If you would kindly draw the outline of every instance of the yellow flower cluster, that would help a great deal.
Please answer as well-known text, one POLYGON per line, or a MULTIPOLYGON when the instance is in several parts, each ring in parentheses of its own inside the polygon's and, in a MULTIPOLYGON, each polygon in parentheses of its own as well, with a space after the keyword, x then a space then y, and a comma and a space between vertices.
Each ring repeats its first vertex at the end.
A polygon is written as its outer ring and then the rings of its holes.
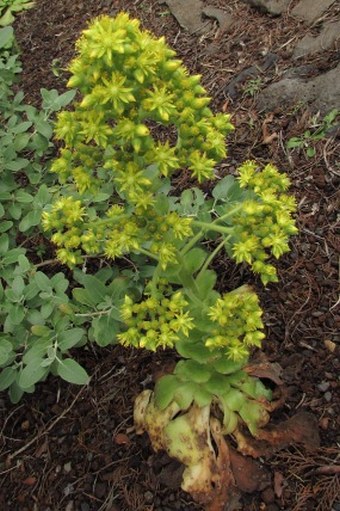
POLYGON ((169 264, 177 262, 178 246, 192 235, 191 223, 193 219, 180 217, 175 211, 162 216, 156 214, 154 210, 147 209, 144 217, 142 208, 134 213, 127 213, 127 208, 117 204, 112 205, 107 210, 104 218, 91 222, 85 221, 85 210, 80 201, 70 197, 65 197, 56 201, 49 212, 44 212, 42 218, 44 230, 54 231, 51 237, 52 241, 59 247, 57 254, 60 261, 72 267, 82 261, 81 250, 92 255, 103 253, 112 260, 133 252, 140 253, 145 245, 152 256, 158 259, 162 269, 166 269, 169 264))
POLYGON ((234 361, 241 361, 249 356, 249 348, 253 346, 260 347, 262 340, 265 336, 261 329, 263 329, 262 312, 256 293, 251 290, 251 288, 245 285, 237 289, 226 294, 221 298, 217 299, 216 303, 209 309, 208 316, 219 326, 212 330, 212 335, 205 340, 205 345, 209 348, 216 349, 223 349, 227 357, 234 361))
POLYGON ((252 192, 250 198, 243 203, 243 207, 233 218, 234 227, 232 253, 237 263, 246 262, 251 265, 254 272, 259 273, 264 284, 278 280, 275 267, 266 262, 271 254, 278 258, 289 250, 288 241, 290 235, 298 233, 292 215, 296 210, 296 204, 294 198, 284 193, 287 189, 290 183, 286 175, 280 173, 273 165, 269 164, 260 172, 255 162, 247 161, 239 168, 239 183, 242 188, 246 188, 252 192))
POLYGON ((43 212, 42 217, 42 222, 44 229, 48 230, 55 229, 59 229, 65 227, 71 228, 75 226, 83 224, 83 218, 85 215, 85 209, 80 200, 76 200, 71 197, 62 197, 55 202, 50 212, 43 212))
POLYGON ((160 260, 162 269, 176 260, 177 242, 191 235, 190 221, 172 213, 163 217, 155 213, 159 191, 165 178, 171 177, 172 173, 182 168, 189 168, 193 176, 200 182, 214 177, 214 166, 226 155, 225 136, 234 129, 227 114, 214 115, 208 107, 210 100, 200 82, 200 76, 191 76, 180 60, 175 59, 175 53, 166 43, 164 38, 157 39, 148 32, 140 29, 139 22, 121 12, 116 18, 101 16, 92 22, 77 42, 77 55, 70 65, 71 76, 67 86, 79 88, 80 100, 74 106, 74 110, 59 113, 55 128, 55 136, 65 144, 51 169, 58 174, 61 184, 66 185, 72 203, 77 196, 92 211, 83 227, 83 232, 65 232, 80 226, 72 224, 73 215, 60 215, 58 205, 44 215, 44 227, 52 232, 54 241, 58 246, 63 262, 74 260, 70 250, 83 250, 87 253, 103 252, 111 259, 144 247, 142 243, 149 242, 147 249, 160 260), (123 204, 125 217, 112 224, 108 222, 110 204, 97 207, 96 194, 112 193, 112 202, 123 204), (166 126, 171 134, 177 133, 177 140, 154 137, 161 124, 166 126))
POLYGON ((164 348, 168 347, 172 348, 181 336, 188 336, 190 331, 193 327, 193 320, 185 309, 188 304, 179 290, 168 297, 164 293, 158 298, 150 296, 140 303, 134 303, 130 297, 126 296, 123 306, 121 308, 121 316, 127 326, 127 330, 117 336, 120 343, 126 346, 133 346, 139 348, 145 348, 154 351, 160 347, 164 348))

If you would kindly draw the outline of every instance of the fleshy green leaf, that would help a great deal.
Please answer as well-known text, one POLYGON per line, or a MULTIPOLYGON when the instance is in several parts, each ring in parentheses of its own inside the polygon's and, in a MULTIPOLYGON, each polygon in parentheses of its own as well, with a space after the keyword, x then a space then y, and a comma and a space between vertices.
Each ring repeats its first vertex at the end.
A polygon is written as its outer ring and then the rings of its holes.
POLYGON ((197 385, 193 382, 185 382, 187 383, 182 383, 178 388, 175 394, 174 399, 178 405, 182 410, 186 410, 190 406, 194 399, 195 393, 197 389, 197 385))
POLYGON ((224 375, 216 373, 211 376, 211 378, 204 384, 204 388, 208 391, 218 396, 219 394, 227 392, 230 388, 230 386, 226 379, 224 375))
POLYGON ((212 358, 211 351, 207 348, 200 342, 195 343, 190 340, 181 340, 176 343, 176 350, 182 357, 187 358, 193 359, 200 363, 208 362, 208 360, 212 358))
POLYGON ((221 358, 214 362, 213 365, 214 369, 218 372, 226 375, 231 374, 237 371, 242 368, 245 364, 246 360, 243 362, 236 362, 229 359, 225 357, 221 357, 221 358))
POLYGON ((165 375, 157 381, 154 392, 155 398, 155 405, 163 411, 174 399, 174 395, 178 389, 180 385, 179 381, 175 375, 165 375))
POLYGON ((185 381, 192 381, 196 383, 204 383, 208 381, 211 375, 211 370, 207 366, 203 364, 199 364, 199 363, 193 360, 182 361, 178 362, 175 369, 175 374, 181 379, 185 381))

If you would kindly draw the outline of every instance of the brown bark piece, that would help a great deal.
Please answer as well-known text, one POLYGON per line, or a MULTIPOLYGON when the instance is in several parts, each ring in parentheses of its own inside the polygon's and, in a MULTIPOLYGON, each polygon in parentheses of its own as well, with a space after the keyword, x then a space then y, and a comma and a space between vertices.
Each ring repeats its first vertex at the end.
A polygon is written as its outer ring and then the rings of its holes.
POLYGON ((269 442, 274 447, 280 449, 285 447, 294 443, 302 444, 306 449, 312 451, 319 447, 320 442, 317 422, 314 416, 306 412, 299 412, 294 416, 287 420, 277 425, 258 430, 257 438, 269 442))
POLYGON ((261 491, 268 487, 271 481, 269 472, 258 462, 251 458, 240 454, 234 448, 229 448, 231 466, 237 487, 242 491, 247 493, 251 493, 255 491, 261 491))
POLYGON ((251 456, 257 458, 264 456, 269 456, 277 451, 295 443, 302 445, 308 450, 312 451, 319 447, 320 443, 317 421, 314 416, 306 412, 299 412, 294 416, 287 420, 282 422, 278 425, 268 426, 257 431, 256 438, 251 437, 247 432, 235 431, 234 435, 238 445, 238 449, 242 454, 251 456))
POLYGON ((279 386, 283 385, 283 380, 281 379, 282 369, 280 365, 276 363, 271 363, 268 361, 264 360, 259 362, 255 361, 244 368, 245 372, 250 375, 256 377, 269 379, 279 386))

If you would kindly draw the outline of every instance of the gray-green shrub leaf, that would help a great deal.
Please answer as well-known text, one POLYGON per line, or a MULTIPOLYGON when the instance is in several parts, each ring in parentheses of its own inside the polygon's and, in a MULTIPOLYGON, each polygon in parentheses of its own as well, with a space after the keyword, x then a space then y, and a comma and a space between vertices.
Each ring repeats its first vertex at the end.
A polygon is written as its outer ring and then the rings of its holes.
POLYGON ((40 363, 37 363, 37 360, 34 360, 25 366, 20 375, 18 383, 21 388, 25 389, 30 387, 39 381, 47 374, 48 370, 40 365, 40 363))
POLYGON ((61 333, 58 338, 58 346, 61 351, 65 351, 77 345, 81 340, 84 335, 84 330, 80 328, 74 328, 61 333))
POLYGON ((0 373, 0 391, 2 391, 6 389, 14 382, 16 375, 16 370, 12 367, 7 367, 3 369, 2 369, 0 373))
POLYGON ((73 359, 67 358, 58 363, 57 368, 57 374, 67 382, 82 385, 89 384, 90 379, 86 372, 84 368, 73 359))

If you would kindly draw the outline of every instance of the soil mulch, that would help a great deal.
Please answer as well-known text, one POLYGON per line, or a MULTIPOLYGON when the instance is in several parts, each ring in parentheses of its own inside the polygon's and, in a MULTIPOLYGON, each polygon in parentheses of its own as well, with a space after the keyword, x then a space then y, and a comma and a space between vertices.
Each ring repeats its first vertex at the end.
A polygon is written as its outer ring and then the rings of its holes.
MULTIPOLYGON (((271 161, 290 175, 299 206, 298 224, 300 232, 291 243, 292 251, 279 262, 279 283, 264 290, 252 273, 222 257, 216 263, 222 289, 229 289, 246 281, 255 286, 264 309, 267 334, 264 350, 268 358, 282 366, 288 397, 285 406, 274 414, 273 420, 278 422, 301 410, 312 412, 319 422, 321 447, 311 454, 294 447, 284 450, 264 463, 272 475, 272 484, 262 492, 243 496, 239 504, 240 511, 336 511, 340 510, 339 448, 339 409, 338 378, 340 365, 338 348, 339 306, 337 290, 339 240, 336 236, 339 180, 340 140, 330 137, 315 143, 316 156, 308 159, 302 151, 286 152, 285 143, 293 136, 301 135, 314 120, 304 106, 297 105, 289 111, 277 111, 266 117, 257 111, 249 82, 238 82, 232 101, 226 92, 231 80, 248 67, 261 64, 266 53, 276 54, 275 65, 260 75, 259 88, 276 79, 291 65, 292 44, 307 31, 305 26, 289 17, 271 18, 238 1, 210 0, 209 4, 231 11, 236 18, 234 31, 219 35, 217 24, 204 36, 190 35, 179 26, 166 6, 152 0, 83 1, 79 0, 37 0, 34 8, 19 16, 14 27, 22 53, 23 71, 22 85, 28 102, 39 104, 41 87, 63 90, 67 79, 65 68, 74 54, 74 43, 87 22, 96 15, 106 13, 114 15, 122 9, 141 19, 143 26, 159 36, 164 35, 192 72, 202 74, 204 84, 213 98, 214 109, 227 109, 232 115, 236 129, 229 141, 229 157, 219 168, 220 176, 235 172, 239 163, 251 157, 263 162, 271 161)), ((174 359, 170 351, 155 354, 113 347, 102 349, 90 346, 76 356, 93 376, 89 387, 79 388, 52 377, 38 386, 34 395, 28 395, 17 405, 10 405, 5 394, 0 397, 0 510, 8 511, 199 511, 200 507, 179 489, 182 467, 165 455, 152 453, 147 436, 135 436, 132 415, 133 400, 142 389, 151 385, 155 375, 174 359)), ((335 51, 304 59, 302 63, 310 65, 311 75, 336 66, 340 55, 335 51)), ((179 190, 189 184, 183 175, 176 183, 179 190)))

